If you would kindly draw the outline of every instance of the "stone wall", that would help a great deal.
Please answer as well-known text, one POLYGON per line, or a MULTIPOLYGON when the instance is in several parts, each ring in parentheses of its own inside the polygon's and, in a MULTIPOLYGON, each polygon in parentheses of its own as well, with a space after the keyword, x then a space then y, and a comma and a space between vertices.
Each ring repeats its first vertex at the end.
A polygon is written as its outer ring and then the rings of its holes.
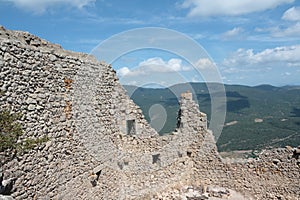
POLYGON ((23 126, 24 134, 20 141, 24 138, 40 138, 48 135, 49 141, 26 154, 18 157, 3 167, 6 177, 17 177, 14 196, 20 199, 37 198, 52 198, 65 190, 66 183, 75 177, 90 171, 97 166, 104 163, 117 166, 116 160, 118 151, 111 145, 111 141, 115 134, 126 134, 126 119, 135 119, 137 135, 153 135, 157 134, 148 124, 144 118, 141 111, 126 94, 124 90, 119 83, 114 71, 111 66, 97 61, 89 55, 67 51, 63 50, 59 45, 52 44, 28 33, 15 31, 9 31, 0 26, 0 88, 3 93, 0 97, 0 108, 23 114, 20 122, 23 126), (93 82, 96 87, 89 90, 89 81, 93 82), (83 109, 87 112, 82 114, 83 109))
MULTIPOLYGON (((174 132, 169 135, 162 136, 156 135, 146 135, 141 134, 131 135, 118 134, 111 138, 112 144, 119 152, 115 155, 116 165, 109 165, 101 164, 93 170, 96 185, 92 187, 88 184, 80 184, 86 181, 86 176, 78 177, 70 182, 73 187, 66 191, 65 195, 71 198, 74 191, 90 191, 93 197, 101 198, 100 192, 103 198, 137 199, 150 197, 156 194, 157 192, 166 190, 177 185, 183 185, 187 184, 192 180, 193 170, 193 163, 191 159, 190 151, 189 147, 195 140, 203 142, 206 125, 201 127, 201 123, 206 122, 206 115, 198 111, 198 106, 194 103, 192 99, 183 95, 180 104, 180 108, 178 122, 178 127, 174 132), (113 180, 107 181, 106 171, 112 171, 113 180), (109 191, 103 192, 103 186, 109 187, 109 191), (73 186, 78 186, 75 190, 73 186)), ((82 199, 86 194, 77 193, 76 197, 82 199)), ((187 93, 188 97, 192 93, 187 93)))
POLYGON ((40 138, 48 135, 49 141, 12 160, 3 166, 6 177, 17 177, 13 195, 15 199, 157 199, 159 195, 185 186, 204 187, 208 185, 215 185, 229 188, 256 199, 299 199, 299 158, 292 148, 275 150, 264 152, 258 158, 237 163, 224 160, 218 154, 213 135, 207 128, 207 119, 205 114, 199 111, 199 107, 192 99, 191 93, 187 92, 181 95, 177 129, 168 135, 160 136, 148 125, 141 111, 126 94, 119 82, 114 71, 110 65, 98 61, 88 55, 64 50, 58 45, 52 44, 28 33, 6 30, 0 26, 0 87, 4 94, 0 96, 0 107, 9 109, 13 112, 21 112, 24 135, 20 142, 26 137, 40 138))

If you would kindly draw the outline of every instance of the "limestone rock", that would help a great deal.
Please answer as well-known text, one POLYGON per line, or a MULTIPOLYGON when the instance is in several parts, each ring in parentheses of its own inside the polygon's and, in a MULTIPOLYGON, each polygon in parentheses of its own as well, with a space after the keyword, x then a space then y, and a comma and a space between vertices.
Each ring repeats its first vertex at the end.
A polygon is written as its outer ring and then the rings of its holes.
POLYGON ((10 196, 5 195, 1 195, 0 193, 0 200, 14 200, 14 198, 10 196))

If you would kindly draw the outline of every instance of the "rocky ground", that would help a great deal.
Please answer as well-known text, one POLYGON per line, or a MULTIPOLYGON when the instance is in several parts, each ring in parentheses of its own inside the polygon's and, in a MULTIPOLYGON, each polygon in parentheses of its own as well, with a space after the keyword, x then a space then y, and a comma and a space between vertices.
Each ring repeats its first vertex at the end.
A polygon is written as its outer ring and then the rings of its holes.
POLYGON ((12 200, 14 199, 10 196, 6 195, 0 195, 0 200, 12 200))
POLYGON ((244 196, 244 195, 233 190, 227 188, 216 186, 187 186, 177 189, 175 188, 171 190, 165 192, 161 194, 156 195, 152 200, 158 200, 156 199, 163 200, 195 200, 221 200, 225 199, 230 200, 253 200, 254 198, 248 196, 244 196))

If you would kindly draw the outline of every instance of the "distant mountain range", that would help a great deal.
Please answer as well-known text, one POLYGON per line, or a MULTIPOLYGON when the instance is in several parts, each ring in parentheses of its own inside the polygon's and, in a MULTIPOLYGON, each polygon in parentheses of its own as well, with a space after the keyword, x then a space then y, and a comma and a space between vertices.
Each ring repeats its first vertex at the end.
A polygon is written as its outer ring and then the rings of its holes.
MULTIPOLYGON (((270 147, 280 147, 288 145, 295 146, 300 145, 300 86, 289 86, 277 87, 269 85, 261 85, 252 87, 240 85, 225 85, 227 100, 227 109, 226 118, 222 134, 218 140, 217 145, 220 151, 247 150, 257 150, 270 147)), ((164 134, 174 131, 176 124, 176 119, 179 107, 177 97, 183 92, 187 90, 193 90, 198 101, 199 105, 201 111, 207 113, 209 120, 211 112, 211 99, 206 83, 186 83, 175 85, 169 88, 143 88, 125 85, 124 87, 136 104, 140 106, 147 120, 150 121, 149 110, 153 104, 159 104, 164 107, 167 114, 166 122, 159 134, 164 134)), ((219 85, 216 83, 209 83, 214 84, 219 85)))

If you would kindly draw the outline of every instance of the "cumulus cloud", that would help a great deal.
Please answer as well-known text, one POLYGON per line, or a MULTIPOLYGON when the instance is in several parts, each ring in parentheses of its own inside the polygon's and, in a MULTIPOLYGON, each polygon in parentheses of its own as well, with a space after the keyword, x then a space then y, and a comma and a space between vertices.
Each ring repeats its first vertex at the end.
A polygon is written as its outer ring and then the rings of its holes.
POLYGON ((96 0, 4 0, 10 2, 11 2, 16 6, 21 9, 34 12, 34 13, 39 14, 43 13, 48 9, 51 7, 58 6, 69 6, 81 9, 86 6, 93 4, 96 0))
POLYGON ((272 35, 275 37, 299 37, 300 35, 300 22, 298 22, 284 29, 278 28, 278 27, 273 29, 272 31, 272 35))
POLYGON ((140 63, 139 62, 139 67, 146 68, 147 68, 151 71, 165 72, 176 71, 186 71, 190 69, 188 66, 184 66, 181 59, 176 58, 172 58, 167 61, 164 61, 162 58, 158 57, 153 57, 155 58, 150 58, 140 63))
POLYGON ((228 58, 224 60, 223 64, 226 66, 231 67, 242 67, 249 66, 253 67, 258 66, 256 67, 278 66, 299 66, 300 68, 300 45, 295 45, 291 46, 286 46, 278 47, 271 49, 266 49, 260 52, 255 53, 252 49, 244 50, 246 49, 239 49, 235 52, 228 58))
MULTIPOLYGON (((296 23, 285 27, 281 26, 262 28, 255 28, 255 31, 259 33, 266 33, 270 34, 271 37, 272 35, 272 39, 277 38, 282 38, 286 40, 290 40, 292 39, 299 38, 300 34, 300 23, 296 23)), ((257 37, 252 36, 252 40, 254 37, 254 39, 257 37)))
POLYGON ((244 29, 240 27, 236 27, 222 34, 222 38, 226 40, 233 39, 239 39, 243 37, 244 29))
POLYGON ((254 12, 261 11, 274 8, 282 4, 291 3, 295 0, 262 0, 264 1, 258 0, 232 0, 224 2, 224 0, 185 0, 181 7, 190 9, 188 15, 189 17, 202 16, 216 16, 225 15, 234 16, 246 14, 254 12))
POLYGON ((165 62, 162 58, 158 57, 153 57, 155 58, 150 58, 144 61, 140 62, 136 68, 131 70, 130 69, 126 67, 120 68, 117 72, 119 76, 137 76, 149 74, 154 73, 160 73, 175 72, 186 71, 190 70, 190 67, 186 66, 184 66, 181 59, 176 58, 172 58, 165 62))
POLYGON ((202 58, 200 59, 195 63, 195 67, 200 70, 211 70, 215 68, 216 66, 217 65, 210 60, 211 59, 206 58, 202 58))
POLYGON ((283 14, 282 19, 292 21, 300 21, 300 7, 293 7, 289 9, 283 14))
POLYGON ((143 61, 139 63, 133 68, 123 67, 116 71, 120 79, 120 82, 125 85, 133 85, 147 87, 153 87, 158 85, 166 87, 179 83, 187 82, 188 73, 194 75, 192 66, 186 63, 182 60, 178 58, 164 59, 160 57, 153 57, 143 61))
POLYGON ((300 35, 300 7, 293 7, 284 12, 281 18, 284 20, 288 21, 292 21, 285 24, 288 24, 285 26, 280 26, 274 27, 267 29, 256 29, 258 30, 270 32, 273 37, 280 37, 284 38, 284 37, 288 38, 293 37, 299 37, 300 35), (290 23, 293 22, 295 23, 290 23))
POLYGON ((117 75, 122 77, 123 76, 124 76, 129 73, 130 73, 130 69, 127 67, 122 67, 124 68, 120 68, 117 72, 117 75))

